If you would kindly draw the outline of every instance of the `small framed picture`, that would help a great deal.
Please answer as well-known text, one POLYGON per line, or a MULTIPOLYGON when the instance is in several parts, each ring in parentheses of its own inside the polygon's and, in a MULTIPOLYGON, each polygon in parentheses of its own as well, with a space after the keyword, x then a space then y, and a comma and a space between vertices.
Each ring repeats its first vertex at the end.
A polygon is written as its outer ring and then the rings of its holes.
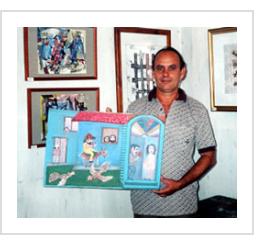
MULTIPOLYGON (((38 147, 42 147, 45 146, 47 131, 48 130, 47 126, 49 109, 67 110, 80 111, 99 111, 99 88, 36 88, 27 90, 28 106, 28 148, 34 145, 38 147)), ((65 133, 79 130, 78 129, 78 125, 69 117, 64 117, 64 131, 65 133)))
POLYGON ((125 112, 130 103, 148 94, 150 90, 152 90, 154 86, 154 82, 152 76, 152 62, 154 54, 160 49, 171 44, 171 35, 170 30, 154 29, 131 27, 115 27, 115 49, 117 94, 117 108, 118 112, 125 112))
POLYGON ((97 79, 97 29, 92 27, 24 27, 24 50, 25 72, 25 81, 44 80, 65 80, 69 79, 73 80, 78 79, 97 79))
POLYGON ((211 111, 237 111, 237 88, 238 84, 237 75, 237 27, 223 27, 225 28, 209 29, 208 31, 209 53, 210 68, 211 100, 211 111))
POLYGON ((105 144, 117 144, 118 142, 118 129, 116 128, 103 128, 102 131, 102 142, 105 144))

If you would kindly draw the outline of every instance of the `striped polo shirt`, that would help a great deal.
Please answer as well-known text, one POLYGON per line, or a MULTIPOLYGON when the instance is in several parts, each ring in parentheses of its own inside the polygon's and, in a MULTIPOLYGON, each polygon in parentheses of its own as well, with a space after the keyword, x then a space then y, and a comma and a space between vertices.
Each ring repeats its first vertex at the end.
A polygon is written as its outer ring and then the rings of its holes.
MULTIPOLYGON (((165 132, 163 150, 162 171, 162 175, 167 178, 178 180, 190 170, 195 163, 193 157, 195 148, 201 153, 210 150, 215 150, 216 143, 207 110, 200 102, 186 95, 182 89, 179 89, 179 95, 177 100, 173 101, 166 119, 165 126, 165 132)), ((167 197, 162 197, 148 190, 131 190, 131 201, 134 213, 143 215, 170 216, 184 215, 196 213, 198 204, 198 181, 193 183, 167 197)), ((165 115, 162 105, 156 97, 156 87, 148 95, 130 104, 128 108, 128 112, 138 114, 165 115)))

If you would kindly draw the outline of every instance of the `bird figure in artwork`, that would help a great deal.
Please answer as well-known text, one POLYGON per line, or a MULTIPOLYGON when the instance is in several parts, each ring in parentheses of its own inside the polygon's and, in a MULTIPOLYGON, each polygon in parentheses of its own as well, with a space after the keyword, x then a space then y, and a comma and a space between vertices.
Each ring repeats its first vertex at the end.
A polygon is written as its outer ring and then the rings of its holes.
POLYGON ((103 182, 107 182, 111 180, 114 177, 112 176, 103 176, 102 174, 106 172, 109 168, 109 163, 106 162, 102 164, 99 170, 96 170, 93 163, 90 168, 90 174, 87 178, 88 181, 91 181, 97 179, 103 182))
POLYGON ((58 186, 64 186, 67 182, 68 179, 74 175, 76 174, 74 173, 76 172, 73 171, 69 172, 65 174, 61 174, 57 172, 54 172, 50 174, 49 179, 49 183, 53 182, 59 179, 60 179, 60 180, 57 185, 58 186))

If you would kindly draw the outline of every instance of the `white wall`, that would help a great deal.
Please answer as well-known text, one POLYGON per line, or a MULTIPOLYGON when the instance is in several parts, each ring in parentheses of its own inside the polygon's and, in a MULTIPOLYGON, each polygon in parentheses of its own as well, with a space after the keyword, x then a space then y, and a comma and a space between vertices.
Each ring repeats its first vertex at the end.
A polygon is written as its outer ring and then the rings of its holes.
POLYGON ((210 112, 210 92, 208 47, 207 32, 208 28, 183 28, 181 33, 182 37, 182 53, 188 66, 188 73, 187 78, 183 81, 182 86, 188 93, 191 96, 197 99, 205 105, 209 111, 210 116, 214 130, 215 135, 217 142, 217 164, 200 182, 200 188, 199 195, 201 199, 216 195, 222 195, 234 198, 237 196, 236 174, 237 150, 237 135, 236 126, 237 112, 210 112))
MULTIPOLYGON (((131 205, 128 191, 104 190, 78 189, 63 189, 43 188, 42 184, 44 156, 45 152, 45 148, 37 148, 27 149, 27 109, 26 90, 29 86, 31 88, 50 87, 100 87, 100 108, 103 112, 108 105, 116 112, 115 64, 114 51, 114 36, 113 28, 97 28, 98 76, 98 80, 80 81, 44 81, 28 83, 24 81, 23 48, 23 35, 22 28, 18 28, 18 34, 18 120, 19 124, 18 135, 18 217, 132 217, 131 205)), ((210 113, 218 145, 218 163, 214 169, 207 175, 203 179, 200 183, 200 190, 199 194, 201 199, 215 195, 223 195, 236 198, 236 113, 228 112, 212 112, 210 113)), ((209 73, 207 39, 207 29, 203 28, 171 28, 172 34, 172 45, 181 51, 187 62, 189 71, 187 78, 182 85, 186 92, 200 101, 209 109, 210 102, 209 91, 209 73)))

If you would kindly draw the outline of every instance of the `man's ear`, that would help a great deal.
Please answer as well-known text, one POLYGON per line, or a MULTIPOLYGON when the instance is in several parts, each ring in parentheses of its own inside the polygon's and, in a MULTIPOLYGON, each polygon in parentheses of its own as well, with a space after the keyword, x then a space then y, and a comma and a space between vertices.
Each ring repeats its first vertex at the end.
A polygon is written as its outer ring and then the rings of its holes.
POLYGON ((152 70, 152 74, 151 73, 150 78, 151 76, 152 75, 153 78, 156 82, 156 74, 155 70, 152 70))
POLYGON ((187 70, 186 66, 182 68, 180 72, 180 81, 184 80, 187 74, 187 70))

